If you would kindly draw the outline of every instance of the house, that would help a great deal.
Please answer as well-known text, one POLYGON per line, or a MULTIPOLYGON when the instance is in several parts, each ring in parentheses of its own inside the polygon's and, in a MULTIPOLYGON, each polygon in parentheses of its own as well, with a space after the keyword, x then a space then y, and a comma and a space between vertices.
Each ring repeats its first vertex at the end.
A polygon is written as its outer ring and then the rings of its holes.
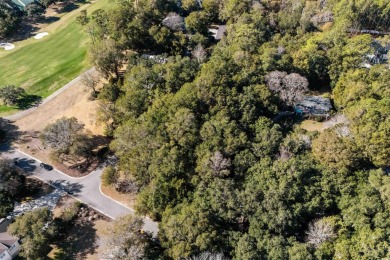
POLYGON ((299 115, 315 116, 324 117, 329 117, 329 113, 332 108, 332 106, 329 98, 325 98, 320 96, 306 96, 303 100, 296 104, 294 108, 295 112, 299 115))
POLYGON ((227 28, 226 25, 212 25, 210 29, 208 30, 216 40, 220 40, 225 36, 227 28))
POLYGON ((390 49, 390 44, 386 45, 387 46, 382 46, 380 42, 374 40, 371 45, 371 46, 374 50, 374 52, 365 55, 361 67, 370 68, 374 65, 379 64, 386 64, 388 61, 388 56, 390 49))
POLYGON ((10 260, 14 258, 19 254, 20 248, 19 239, 16 237, 12 236, 7 233, 7 228, 10 223, 10 221, 6 219, 2 218, 1 220, 0 218, 0 260, 10 260))
POLYGON ((25 7, 29 4, 33 2, 36 2, 36 0, 12 0, 12 3, 16 5, 19 9, 24 10, 25 7))

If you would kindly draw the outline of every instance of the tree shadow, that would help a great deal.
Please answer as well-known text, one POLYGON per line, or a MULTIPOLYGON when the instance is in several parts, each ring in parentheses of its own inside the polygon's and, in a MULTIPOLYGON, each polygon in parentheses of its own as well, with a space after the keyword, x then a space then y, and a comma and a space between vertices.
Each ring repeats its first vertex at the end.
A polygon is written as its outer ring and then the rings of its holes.
POLYGON ((93 222, 80 220, 75 222, 71 229, 69 231, 68 235, 65 240, 60 243, 61 248, 63 248, 64 252, 63 259, 86 259, 87 255, 95 253, 97 246, 96 240, 97 236, 94 226, 93 222))
POLYGON ((24 133, 20 131, 19 131, 18 127, 12 124, 12 121, 8 120, 4 118, 0 118, 0 152, 9 151, 12 147, 12 142, 18 140, 18 138, 24 133))
POLYGON ((25 20, 20 24, 20 25, 18 29, 13 33, 4 40, 6 40, 11 42, 15 42, 20 41, 33 37, 34 35, 39 29, 38 27, 34 25, 31 21, 25 20))
POLYGON ((83 187, 83 185, 78 183, 70 183, 69 181, 61 180, 56 180, 49 183, 56 188, 64 191, 72 195, 76 195, 81 192, 81 190, 83 187))
POLYGON ((46 23, 48 24, 53 23, 59 20, 60 20, 60 18, 55 16, 49 16, 47 17, 43 16, 41 17, 40 17, 38 21, 41 23, 46 23))
POLYGON ((17 102, 17 106, 22 110, 37 106, 42 102, 42 97, 41 97, 37 95, 23 95, 17 102))
POLYGON ((21 169, 24 170, 25 174, 28 175, 33 175, 34 171, 37 169, 36 162, 35 160, 24 158, 18 158, 15 164, 21 169))

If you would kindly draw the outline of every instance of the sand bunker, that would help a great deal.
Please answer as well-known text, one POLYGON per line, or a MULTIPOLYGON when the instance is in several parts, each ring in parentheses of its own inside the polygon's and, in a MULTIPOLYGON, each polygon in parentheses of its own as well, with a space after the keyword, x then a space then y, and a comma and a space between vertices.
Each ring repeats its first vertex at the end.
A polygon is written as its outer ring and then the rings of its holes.
POLYGON ((11 50, 15 48, 15 45, 14 45, 10 43, 0 43, 0 48, 4 48, 6 50, 11 50))
POLYGON ((34 36, 35 39, 40 39, 50 34, 47 32, 43 32, 41 33, 40 33, 34 36))

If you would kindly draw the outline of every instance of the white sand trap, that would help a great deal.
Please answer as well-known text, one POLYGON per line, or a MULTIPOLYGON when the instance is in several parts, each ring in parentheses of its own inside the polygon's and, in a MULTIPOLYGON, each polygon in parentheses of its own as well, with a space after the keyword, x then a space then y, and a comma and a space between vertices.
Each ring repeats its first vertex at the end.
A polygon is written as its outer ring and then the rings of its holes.
POLYGON ((15 48, 15 45, 14 45, 10 43, 0 43, 0 48, 4 48, 7 52, 7 50, 11 50, 15 48))
POLYGON ((35 39, 40 39, 50 34, 47 32, 43 32, 41 33, 40 33, 34 36, 35 39))

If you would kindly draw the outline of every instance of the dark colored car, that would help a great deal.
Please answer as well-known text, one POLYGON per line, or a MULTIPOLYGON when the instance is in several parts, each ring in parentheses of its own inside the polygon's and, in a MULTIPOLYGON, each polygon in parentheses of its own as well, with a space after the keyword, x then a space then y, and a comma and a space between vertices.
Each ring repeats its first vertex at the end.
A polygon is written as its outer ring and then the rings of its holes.
POLYGON ((48 171, 54 170, 52 169, 54 168, 50 165, 44 163, 40 163, 40 167, 48 171))

